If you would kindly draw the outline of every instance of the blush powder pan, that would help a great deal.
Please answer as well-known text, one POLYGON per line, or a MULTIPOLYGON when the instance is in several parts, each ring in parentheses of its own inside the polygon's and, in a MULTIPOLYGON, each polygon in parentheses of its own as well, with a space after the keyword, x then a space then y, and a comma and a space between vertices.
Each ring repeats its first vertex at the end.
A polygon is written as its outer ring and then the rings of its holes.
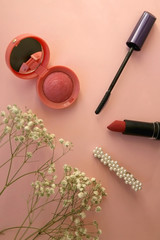
POLYGON ((37 91, 40 98, 43 103, 47 106, 54 109, 62 109, 68 107, 75 102, 78 96, 80 89, 79 79, 75 73, 70 69, 64 66, 55 66, 47 68, 49 62, 50 52, 48 46, 44 40, 36 36, 29 34, 26 34, 15 37, 10 43, 7 48, 6 53, 6 61, 7 65, 14 74, 18 77, 27 80, 37 78, 37 91))

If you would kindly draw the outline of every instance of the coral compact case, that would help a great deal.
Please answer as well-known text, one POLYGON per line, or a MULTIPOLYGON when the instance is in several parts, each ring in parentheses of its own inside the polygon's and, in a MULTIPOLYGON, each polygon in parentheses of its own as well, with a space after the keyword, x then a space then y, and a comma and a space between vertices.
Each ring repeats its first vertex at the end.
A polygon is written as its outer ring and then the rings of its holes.
POLYGON ((73 103, 74 103, 78 96, 80 88, 78 77, 76 75, 72 70, 66 67, 62 66, 55 66, 47 68, 49 62, 50 52, 47 43, 42 39, 36 36, 29 34, 24 34, 16 37, 10 42, 7 48, 6 53, 6 61, 7 65, 14 74, 18 77, 27 80, 37 78, 37 91, 40 98, 43 103, 49 107, 55 109, 60 109, 69 107, 73 103))

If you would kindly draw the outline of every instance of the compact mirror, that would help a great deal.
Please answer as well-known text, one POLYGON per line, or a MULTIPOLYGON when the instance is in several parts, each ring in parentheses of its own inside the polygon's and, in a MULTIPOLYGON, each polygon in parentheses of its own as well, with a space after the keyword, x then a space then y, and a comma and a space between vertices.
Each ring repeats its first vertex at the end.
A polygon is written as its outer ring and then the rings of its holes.
POLYGON ((12 40, 9 44, 7 48, 5 57, 7 65, 12 72, 18 77, 27 80, 37 78, 37 91, 40 98, 43 103, 49 107, 55 109, 59 109, 66 108, 73 104, 76 100, 78 96, 80 88, 79 80, 76 74, 70 69, 64 66, 52 66, 48 68, 50 53, 47 43, 41 38, 30 34, 24 34, 18 36, 12 40))
POLYGON ((15 45, 11 52, 10 57, 10 65, 13 69, 15 71, 21 74, 28 74, 34 71, 38 68, 41 63, 43 59, 43 50, 41 44, 35 39, 31 37, 27 37, 18 42, 18 44, 17 45, 15 41, 15 45))

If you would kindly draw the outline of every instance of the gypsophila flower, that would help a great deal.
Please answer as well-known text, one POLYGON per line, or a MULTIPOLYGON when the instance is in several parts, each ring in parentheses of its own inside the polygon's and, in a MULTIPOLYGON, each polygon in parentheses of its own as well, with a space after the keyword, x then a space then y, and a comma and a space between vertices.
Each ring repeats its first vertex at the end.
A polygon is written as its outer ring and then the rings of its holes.
MULTIPOLYGON (((14 124, 13 132, 16 128, 16 130, 21 130, 22 133, 25 138, 27 136, 28 139, 32 139, 33 141, 37 141, 37 145, 39 146, 43 144, 47 144, 51 149, 54 149, 55 147, 55 142, 54 144, 55 138, 55 134, 52 134, 48 133, 46 128, 44 127, 43 120, 38 118, 31 110, 27 110, 26 112, 22 112, 16 105, 8 105, 8 107, 7 108, 9 113, 7 114, 2 111, 1 114, 3 117, 3 122, 4 124, 8 124, 6 130, 7 133, 11 129, 7 128, 10 127, 12 121, 14 124)), ((22 141, 22 139, 18 138, 19 139, 16 138, 16 141, 22 141)), ((19 133, 18 135, 17 137, 19 137, 19 133)), ((15 138, 17 136, 13 137, 15 138)))
POLYGON ((4 130, 5 133, 9 133, 11 131, 11 127, 7 126, 6 126, 4 130))
POLYGON ((29 131, 30 129, 30 127, 28 125, 24 127, 25 132, 26 131, 29 131))
POLYGON ((3 121, 3 123, 8 123, 9 122, 8 118, 4 118, 3 121))
POLYGON ((5 111, 1 111, 1 116, 4 117, 5 115, 5 111))
POLYGON ((99 234, 102 234, 102 230, 100 229, 99 228, 97 233, 99 234))
POLYGON ((82 212, 78 215, 80 215, 83 220, 86 216, 87 215, 83 212, 82 212))
POLYGON ((86 205, 86 210, 89 211, 90 211, 91 207, 89 204, 87 207, 86 205))
POLYGON ((92 183, 93 182, 96 182, 96 179, 95 178, 91 178, 92 183))
POLYGON ((71 167, 66 164, 65 164, 63 168, 64 168, 64 172, 67 173, 71 171, 73 169, 71 167))
POLYGON ((55 166, 53 162, 52 165, 51 163, 48 169, 48 173, 51 174, 55 172, 55 166))
POLYGON ((60 138, 59 141, 61 144, 64 143, 64 139, 60 138))
POLYGON ((94 195, 98 196, 96 195, 98 195, 98 191, 94 191, 94 193, 93 191, 94 195))
POLYGON ((34 124, 34 122, 33 121, 29 121, 28 123, 28 127, 32 127, 34 124))
POLYGON ((26 154, 28 158, 31 158, 32 157, 32 153, 31 152, 27 152, 27 154, 26 154))
POLYGON ((13 105, 11 109, 11 112, 17 114, 19 113, 19 110, 17 106, 15 105, 13 105))
POLYGON ((74 221, 74 222, 77 226, 80 222, 80 219, 78 218, 77 217, 74 221))
MULTIPOLYGON (((11 148, 9 152, 11 155, 10 159, 0 165, 2 167, 7 165, 11 168, 14 166, 14 168, 9 170, 8 174, 5 180, 5 186, 1 189, 0 196, 10 185, 28 175, 34 175, 35 178, 31 184, 32 190, 27 202, 27 215, 20 227, 13 228, 16 232, 15 239, 33 239, 43 236, 53 240, 68 240, 97 239, 101 231, 98 226, 93 220, 87 220, 88 215, 90 210, 94 214, 96 214, 94 210, 100 211, 100 204, 103 198, 106 194, 105 188, 94 178, 90 178, 86 176, 85 172, 81 171, 77 168, 73 168, 65 163, 63 170, 63 176, 59 179, 56 174, 56 161, 65 155, 73 146, 71 142, 62 138, 59 139, 62 149, 62 155, 53 154, 57 144, 55 134, 50 134, 44 124, 42 119, 39 119, 30 109, 26 109, 24 113, 16 104, 13 105, 8 105, 6 112, 1 111, 1 117, 2 135, 0 136, 1 146, 6 143, 9 142, 11 148), (45 147, 49 147, 51 154, 50 158, 42 161, 39 157, 42 153, 34 154, 40 149, 44 149, 45 147), (39 221, 42 212, 44 212, 49 206, 50 212, 48 215, 48 220, 40 227, 36 225, 39 221), (27 167, 34 162, 37 163, 32 167, 27 167), (27 164, 29 165, 21 171, 21 169, 27 164), (27 172, 29 168, 32 172, 27 172), (39 165, 37 169, 35 165, 39 165)), ((0 234, 6 231, 8 230, 0 230, 0 234)))
POLYGON ((42 197, 45 196, 49 197, 53 194, 54 194, 56 186, 56 184, 54 184, 54 179, 51 180, 45 179, 42 181, 37 181, 32 183, 32 186, 35 190, 35 194, 42 197))
POLYGON ((100 212, 101 211, 101 207, 99 206, 98 205, 95 209, 96 212, 100 212))
POLYGON ((69 147, 71 143, 68 141, 67 141, 63 144, 67 147, 69 147))
POLYGON ((85 196, 83 192, 79 192, 81 193, 78 193, 78 197, 81 198, 83 198, 85 196))
POLYGON ((91 200, 93 202, 91 203, 98 204, 98 197, 97 196, 93 196, 91 200))
POLYGON ((23 136, 19 136, 19 140, 20 142, 24 142, 25 141, 25 137, 23 136))

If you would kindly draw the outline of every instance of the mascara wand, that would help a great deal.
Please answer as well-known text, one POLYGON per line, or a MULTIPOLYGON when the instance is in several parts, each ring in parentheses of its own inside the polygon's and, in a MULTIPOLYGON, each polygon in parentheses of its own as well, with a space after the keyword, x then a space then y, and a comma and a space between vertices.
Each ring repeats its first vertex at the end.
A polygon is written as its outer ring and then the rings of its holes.
POLYGON ((140 51, 142 46, 150 31, 156 19, 151 13, 145 11, 137 23, 128 40, 126 43, 129 48, 128 52, 127 52, 126 56, 123 61, 114 78, 105 94, 97 108, 95 112, 98 115, 107 101, 110 95, 112 90, 116 83, 126 64, 128 61, 134 50, 139 51, 140 51))

